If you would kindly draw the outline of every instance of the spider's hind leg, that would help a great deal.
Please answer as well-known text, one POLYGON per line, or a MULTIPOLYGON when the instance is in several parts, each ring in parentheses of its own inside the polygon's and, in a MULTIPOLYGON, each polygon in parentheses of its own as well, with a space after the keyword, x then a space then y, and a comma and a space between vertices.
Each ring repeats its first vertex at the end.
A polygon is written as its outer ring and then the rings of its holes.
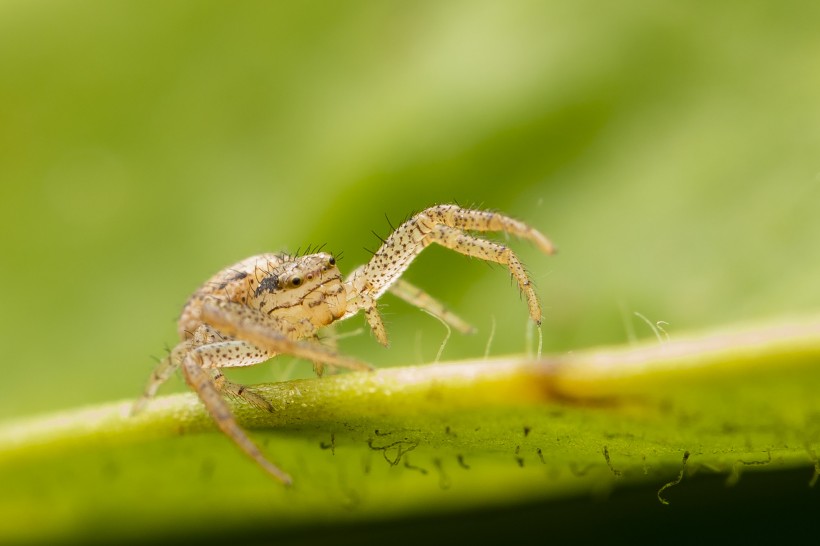
POLYGON ((450 310, 443 304, 416 286, 400 278, 395 281, 389 288, 389 292, 410 304, 428 312, 441 319, 447 324, 463 334, 472 334, 476 332, 476 328, 466 322, 450 310))

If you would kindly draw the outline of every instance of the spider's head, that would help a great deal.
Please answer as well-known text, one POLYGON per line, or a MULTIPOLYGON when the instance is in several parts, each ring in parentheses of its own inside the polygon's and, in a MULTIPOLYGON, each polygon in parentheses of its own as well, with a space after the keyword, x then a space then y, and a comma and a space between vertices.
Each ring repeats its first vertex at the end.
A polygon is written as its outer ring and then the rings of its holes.
POLYGON ((280 266, 277 282, 279 290, 291 291, 306 294, 324 284, 340 278, 340 273, 336 265, 336 260, 331 254, 325 253, 314 254, 294 257, 280 266))
POLYGON ((269 314, 299 320, 308 319, 318 327, 325 326, 344 315, 346 305, 345 288, 341 281, 341 274, 337 267, 335 258, 330 253, 317 253, 315 254, 292 257, 269 271, 264 278, 260 279, 253 295, 260 309, 269 314))

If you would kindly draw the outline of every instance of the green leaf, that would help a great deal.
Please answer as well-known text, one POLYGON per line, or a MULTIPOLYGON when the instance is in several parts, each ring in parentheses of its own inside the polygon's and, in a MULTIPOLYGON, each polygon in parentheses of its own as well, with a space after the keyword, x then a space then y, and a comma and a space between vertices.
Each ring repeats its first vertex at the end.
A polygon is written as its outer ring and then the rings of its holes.
POLYGON ((147 535, 201 534, 232 527, 262 525, 270 529, 305 529, 320 523, 361 522, 587 495, 601 496, 626 485, 637 485, 660 503, 675 503, 676 490, 685 488, 692 472, 719 472, 729 487, 743 480, 743 472, 806 468, 806 488, 818 481, 820 441, 820 319, 628 347, 587 351, 540 358, 518 357, 424 365, 262 385, 255 388, 277 405, 273 414, 234 402, 234 412, 272 460, 294 476, 295 484, 290 490, 274 482, 217 432, 194 394, 159 397, 139 417, 129 417, 130 401, 64 412, 10 423, 0 429, 0 514, 0 543, 15 540, 121 539, 147 535))

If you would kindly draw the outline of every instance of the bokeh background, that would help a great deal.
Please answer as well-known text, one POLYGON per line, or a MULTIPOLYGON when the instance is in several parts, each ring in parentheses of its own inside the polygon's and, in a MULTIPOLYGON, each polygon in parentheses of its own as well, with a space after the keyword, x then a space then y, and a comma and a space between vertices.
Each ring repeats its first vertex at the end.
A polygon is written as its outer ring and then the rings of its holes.
MULTIPOLYGON (((390 225, 431 204, 451 201, 504 211, 547 233, 561 249, 556 257, 541 256, 528 242, 510 242, 531 271, 545 307, 544 351, 560 352, 654 336, 635 311, 664 326, 671 338, 684 332, 814 312, 820 308, 820 5, 808 2, 493 1, 117 2, 9 2, 0 3, 0 341, 4 379, 0 384, 0 419, 137 396, 158 355, 175 342, 175 319, 188 294, 217 269, 251 254, 319 245, 343 255, 343 273, 366 261, 390 225)), ((424 252, 406 276, 445 302, 480 329, 474 337, 451 336, 441 358, 482 357, 495 323, 491 355, 531 350, 526 308, 504 270, 434 248, 424 252)), ((343 350, 381 366, 429 362, 447 334, 438 322, 388 295, 383 300, 392 347, 385 351, 366 332, 342 341, 343 350)), ((310 374, 310 364, 283 362, 233 374, 247 383, 310 374)), ((358 316, 343 331, 365 326, 358 316)), ((185 388, 177 378, 164 392, 185 388)))

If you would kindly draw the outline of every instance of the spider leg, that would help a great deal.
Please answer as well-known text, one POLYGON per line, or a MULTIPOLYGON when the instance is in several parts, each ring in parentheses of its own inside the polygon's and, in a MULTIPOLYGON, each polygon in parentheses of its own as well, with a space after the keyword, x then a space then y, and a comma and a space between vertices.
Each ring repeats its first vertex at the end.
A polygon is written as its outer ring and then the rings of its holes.
POLYGON ((340 355, 333 350, 314 342, 300 341, 296 338, 312 336, 316 331, 307 331, 308 325, 278 320, 256 309, 232 302, 221 300, 212 300, 204 303, 202 309, 203 320, 227 335, 249 342, 254 346, 266 350, 271 356, 277 354, 290 354, 294 356, 353 370, 372 370, 371 366, 358 360, 340 355))
POLYGON ((144 409, 150 399, 154 397, 161 386, 179 367, 185 353, 192 350, 198 354, 205 368, 234 367, 254 365, 269 359, 274 355, 243 341, 217 341, 223 338, 216 330, 206 324, 201 324, 189 340, 181 343, 174 348, 165 358, 161 360, 152 373, 142 395, 132 406, 131 415, 136 415, 144 409))
POLYGON ((265 458, 265 457, 257 446, 247 435, 238 424, 225 401, 222 397, 219 389, 207 372, 203 369, 195 356, 195 352, 188 352, 183 358, 181 363, 186 382, 196 391, 208 411, 214 419, 219 429, 233 440, 241 450, 276 479, 285 485, 292 485, 291 477, 265 458))
POLYGON ((475 333, 476 329, 458 316, 449 310, 441 303, 425 292, 421 289, 402 279, 397 279, 394 284, 390 286, 389 292, 410 304, 428 312, 434 315, 463 334, 470 334, 475 333))
POLYGON ((373 333, 380 344, 386 347, 388 346, 388 340, 386 330, 380 313, 377 308, 376 299, 363 294, 359 296, 360 304, 364 310, 366 319, 373 333))
MULTIPOLYGON (((273 405, 255 392, 242 385, 231 382, 220 372, 218 368, 251 366, 265 361, 271 358, 272 354, 245 341, 234 340, 232 341, 221 341, 193 348, 191 351, 202 368, 210 370, 211 376, 216 387, 225 394, 238 397, 257 407, 266 411, 273 411, 273 405)), ((213 330, 210 326, 202 324, 195 334, 195 339, 200 337, 200 330, 213 330)), ((221 336, 209 336, 208 339, 221 339, 221 336)))
POLYGON ((196 356, 201 362, 201 367, 208 369, 232 367, 244 367, 262 363, 276 355, 264 349, 261 349, 246 341, 234 340, 208 344, 192 349, 196 356))
POLYGON ((229 381, 218 369, 213 369, 211 372, 212 379, 215 385, 222 393, 242 399, 254 406, 265 411, 270 412, 274 411, 273 405, 267 400, 253 390, 243 385, 229 381))
POLYGON ((431 243, 436 243, 466 255, 506 265, 526 297, 531 318, 539 325, 541 320, 541 308, 529 277, 515 254, 504 245, 492 242, 469 234, 464 231, 501 231, 528 239, 546 254, 553 254, 555 249, 551 242, 540 232, 522 222, 494 212, 464 209, 455 205, 438 205, 425 210, 406 221, 389 236, 367 264, 353 272, 346 284, 350 296, 348 308, 343 318, 348 318, 361 309, 365 310, 368 322, 379 340, 386 339, 375 302, 380 296, 394 284, 419 253, 431 243))
POLYGON ((155 396, 161 385, 165 383, 178 368, 180 363, 177 353, 180 346, 185 346, 187 349, 187 345, 182 343, 158 363, 151 375, 141 396, 137 399, 132 407, 131 412, 132 416, 136 415, 142 411, 150 400, 155 396))
MULTIPOLYGON (((316 343, 319 343, 326 347, 333 352, 338 352, 338 345, 336 337, 335 324, 331 324, 324 328, 329 335, 321 338, 316 334, 313 339, 316 343)), ((325 373, 325 364, 320 361, 314 360, 313 363, 314 372, 320 377, 325 373)), ((331 371, 333 368, 331 365, 331 371)))
POLYGON ((439 225, 430 233, 431 241, 466 255, 506 265, 512 275, 516 279, 521 290, 525 295, 528 304, 530 316, 536 324, 540 324, 542 315, 540 304, 531 282, 522 264, 515 254, 506 246, 467 234, 458 229, 447 226, 439 225))

